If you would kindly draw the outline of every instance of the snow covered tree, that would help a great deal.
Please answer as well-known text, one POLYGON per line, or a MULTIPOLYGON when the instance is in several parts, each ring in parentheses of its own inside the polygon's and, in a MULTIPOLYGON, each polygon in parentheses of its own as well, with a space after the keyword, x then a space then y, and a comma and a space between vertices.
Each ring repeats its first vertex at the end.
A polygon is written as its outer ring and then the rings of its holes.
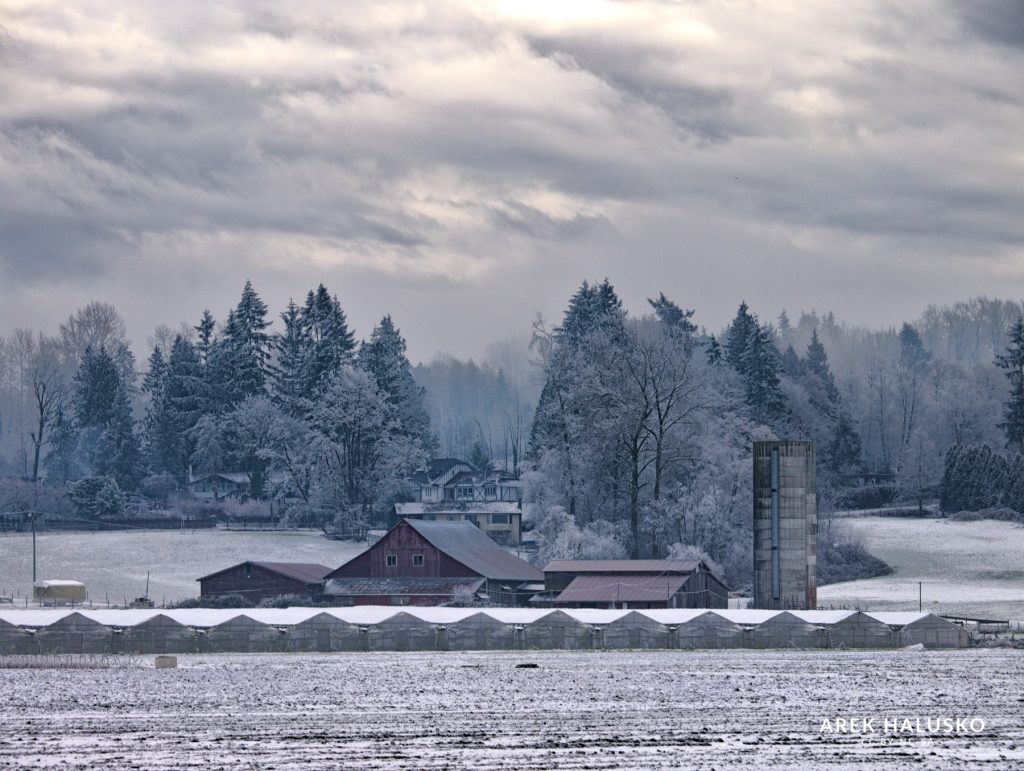
POLYGON ((1004 421, 999 424, 1006 436, 1008 446, 1019 452, 1024 452, 1024 318, 1018 318, 1010 330, 1010 341, 1006 352, 997 357, 997 365, 1004 370, 1010 384, 1010 394, 1004 410, 1004 421))
POLYGON ((783 415, 786 408, 785 397, 780 389, 778 355, 771 337, 770 327, 756 327, 749 339, 747 347, 742 357, 740 370, 745 384, 747 402, 753 410, 755 418, 763 423, 770 423, 783 415))
POLYGON ((130 403, 127 390, 123 385, 119 385, 116 390, 109 419, 99 439, 94 455, 94 465, 97 473, 116 480, 119 490, 132 491, 136 489, 142 476, 142 458, 138 440, 135 432, 130 403))
POLYGON ((270 339, 266 330, 270 323, 266 318, 267 306, 254 290, 251 283, 247 280, 238 304, 228 315, 221 338, 210 349, 206 367, 208 384, 218 411, 226 411, 249 396, 265 394, 270 354, 270 339))
POLYGON ((351 363, 356 346, 353 332, 348 327, 346 316, 336 296, 331 296, 324 285, 320 284, 315 291, 309 291, 305 304, 298 310, 301 329, 300 339, 303 345, 303 394, 307 399, 320 392, 341 368, 351 363))
POLYGON ((745 301, 740 304, 736 316, 727 331, 724 348, 725 352, 725 360, 736 370, 740 372, 744 371, 747 353, 753 339, 760 329, 754 316, 750 312, 745 301))
POLYGON ((197 333, 197 339, 196 346, 201 362, 204 366, 207 364, 214 342, 214 335, 215 321, 212 315, 208 309, 204 309, 200 321, 194 328, 197 333))
POLYGON ((426 407, 424 389, 417 384, 413 378, 410 363, 406 355, 406 342, 387 314, 373 330, 369 340, 360 345, 357 366, 372 375, 401 433, 420 441, 424 448, 431 448, 434 444, 431 431, 429 414, 426 407))
POLYGON ((276 401, 292 414, 299 414, 304 410, 299 401, 303 398, 304 352, 303 329, 299 307, 290 300, 286 309, 280 316, 284 326, 283 331, 274 336, 272 344, 276 355, 276 360, 272 372, 273 393, 276 401))

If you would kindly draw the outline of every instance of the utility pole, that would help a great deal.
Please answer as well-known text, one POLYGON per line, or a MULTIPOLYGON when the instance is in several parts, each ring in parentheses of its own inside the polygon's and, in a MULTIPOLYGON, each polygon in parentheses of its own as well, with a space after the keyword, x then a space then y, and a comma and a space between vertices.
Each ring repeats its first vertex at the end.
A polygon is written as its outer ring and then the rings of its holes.
POLYGON ((33 588, 37 580, 37 562, 36 539, 36 520, 37 512, 33 510, 30 515, 32 526, 32 554, 33 576, 32 580, 33 584, 33 588))
POLYGON ((922 582, 919 581, 919 612, 923 612, 922 586, 922 582))

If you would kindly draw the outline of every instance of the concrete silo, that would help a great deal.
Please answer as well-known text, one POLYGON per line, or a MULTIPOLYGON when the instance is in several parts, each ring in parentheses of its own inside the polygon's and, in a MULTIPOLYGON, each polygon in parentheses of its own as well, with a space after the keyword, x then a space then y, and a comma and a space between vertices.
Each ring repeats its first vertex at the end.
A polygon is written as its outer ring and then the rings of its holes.
POLYGON ((754 523, 754 608, 806 610, 816 608, 816 549, 817 517, 815 454, 815 444, 809 441, 755 441, 753 453, 754 523))

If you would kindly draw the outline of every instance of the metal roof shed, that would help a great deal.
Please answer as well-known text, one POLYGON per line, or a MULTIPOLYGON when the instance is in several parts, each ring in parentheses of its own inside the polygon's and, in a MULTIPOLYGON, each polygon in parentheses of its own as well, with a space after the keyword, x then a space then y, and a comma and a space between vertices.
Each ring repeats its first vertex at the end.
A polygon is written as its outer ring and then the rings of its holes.
POLYGON ((462 619, 446 624, 445 635, 448 650, 510 650, 515 648, 516 637, 514 625, 502 622, 483 612, 477 612, 462 619))
POLYGON ((900 645, 904 646, 916 644, 921 644, 930 649, 953 649, 967 647, 968 641, 968 633, 959 625, 937 615, 928 614, 905 625, 896 633, 900 645))
MULTIPOLYGON (((600 642, 607 649, 636 649, 669 648, 669 628, 648 616, 632 610, 607 624, 594 628, 599 632, 600 642)), ((595 637, 595 648, 599 644, 595 637)))
POLYGON ((314 652, 329 652, 356 651, 362 649, 359 627, 324 611, 291 627, 289 631, 287 643, 289 651, 314 652))
POLYGON ((591 625, 578 620, 561 611, 555 611, 545 614, 519 628, 519 647, 527 649, 588 649, 592 647, 593 629, 591 625))
POLYGON ((46 626, 39 629, 35 635, 39 653, 94 654, 111 653, 113 648, 113 634, 110 628, 77 612, 73 612, 46 626))
POLYGON ((33 636, 17 625, 0 620, 0 655, 25 654, 33 651, 33 636))
POLYGON ((210 651, 221 652, 272 652, 286 649, 286 635, 276 627, 258 621, 245 615, 239 615, 209 628, 206 637, 206 642, 210 651))
POLYGON ((803 649, 824 647, 825 637, 821 628, 802 619, 790 612, 784 611, 776 614, 753 627, 747 636, 748 647, 757 648, 794 648, 803 649))
POLYGON ((716 612, 708 611, 679 624, 675 633, 677 647, 684 649, 710 648, 708 649, 739 648, 744 646, 745 634, 743 627, 716 612))
MULTIPOLYGON (((825 648, 867 649, 893 648, 897 638, 890 626, 862 612, 852 611, 837 620, 821 625, 825 648)), ((812 621, 799 611, 792 614, 808 621, 812 621)))
POLYGON ((124 627, 121 651, 139 654, 178 654, 198 652, 199 648, 194 629, 164 614, 157 614, 137 624, 124 627))
POLYGON ((422 651, 435 650, 437 646, 437 631, 434 625, 407 612, 400 612, 367 627, 369 638, 369 649, 376 651, 422 651))

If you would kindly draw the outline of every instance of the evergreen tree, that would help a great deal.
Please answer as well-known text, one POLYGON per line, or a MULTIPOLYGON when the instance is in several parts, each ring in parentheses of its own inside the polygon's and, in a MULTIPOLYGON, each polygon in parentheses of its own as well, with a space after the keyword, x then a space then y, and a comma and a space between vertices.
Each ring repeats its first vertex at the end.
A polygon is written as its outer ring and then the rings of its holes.
POLYGON ((830 470, 836 474, 848 473, 856 470, 861 466, 862 448, 861 438, 850 417, 845 411, 841 411, 828 447, 828 455, 830 470))
POLYGON ((656 300, 648 298, 648 302, 654 310, 657 317, 667 328, 678 334, 689 336, 697 331, 696 326, 692 323, 691 319, 695 312, 693 309, 685 310, 667 298, 662 292, 656 300))
POLYGON ((1010 394, 1005 407, 1003 422, 998 425, 1005 432, 1008 446, 1019 452, 1024 452, 1024 318, 1018 318, 1010 330, 1010 342, 1006 353, 997 357, 997 365, 1004 370, 1010 383, 1010 394))
POLYGON ((777 352, 772 339, 770 327, 758 327, 751 337, 741 363, 741 372, 743 376, 748 404, 753 408, 755 416, 761 422, 768 423, 784 415, 786 405, 785 398, 781 390, 778 375, 779 365, 777 352))
POLYGON ((214 332, 215 322, 213 317, 209 310, 205 309, 202 314, 200 321, 194 328, 198 335, 196 346, 201 361, 205 366, 208 361, 214 342, 214 332))
POLYGON ((266 320, 267 306, 253 289, 251 282, 247 280, 238 305, 228 313, 221 338, 210 347, 205 372, 205 378, 210 396, 210 407, 219 413, 225 412, 249 396, 265 394, 270 354, 270 338, 265 330, 271 323, 266 320))
POLYGON ((710 335, 705 345, 705 353, 708 363, 712 366, 720 366, 724 360, 724 352, 722 347, 714 335, 710 335))
POLYGON ((604 331, 615 339, 620 339, 624 333, 624 313, 621 302, 609 281, 605 279, 601 284, 592 286, 585 281, 571 299, 561 326, 556 332, 559 344, 574 352, 583 348, 588 337, 598 331, 604 331))
POLYGON ((358 364, 360 368, 372 375, 381 394, 389 406, 400 432, 407 436, 419 439, 425 449, 433 446, 425 391, 413 379, 411 366, 406 355, 406 342, 388 314, 373 330, 369 340, 363 343, 359 352, 358 364))
POLYGON ((826 352, 818 337, 816 328, 812 336, 802 368, 810 375, 819 379, 830 401, 834 403, 838 401, 839 394, 829 364, 826 352))
POLYGON ((97 473, 114 479, 121 490, 131 491, 136 489, 142 474, 141 452, 135 432, 127 390, 123 385, 119 385, 115 393, 109 420, 99 440, 94 457, 94 463, 97 473))
POLYGON ((336 296, 332 297, 324 285, 320 284, 315 292, 310 290, 305 303, 299 312, 301 327, 301 340, 304 348, 303 359, 303 395, 309 399, 320 392, 343 367, 352 362, 355 345, 354 333, 348 328, 346 316, 336 296))
POLYGON ((151 353, 148 362, 148 369, 143 381, 142 389, 149 397, 151 401, 158 399, 163 389, 167 368, 167 364, 160 346, 156 345, 151 353))
POLYGON ((121 381, 116 363, 102 346, 98 352, 87 346, 74 379, 74 403, 78 425, 84 428, 105 427, 111 418, 114 400, 121 381))
POLYGON ((755 317, 750 313, 746 302, 741 302, 736 316, 727 331, 725 346, 725 359, 734 369, 740 372, 744 371, 744 361, 753 340, 758 334, 760 328, 755 317))
POLYGON ((780 361, 780 370, 789 377, 795 379, 801 377, 804 373, 804 365, 792 345, 788 345, 782 355, 780 361))
POLYGON ((73 417, 60 406, 57 411, 52 428, 49 450, 45 462, 48 479, 65 483, 81 476, 82 472, 77 456, 77 450, 79 442, 79 433, 73 417))
POLYGON ((302 411, 299 402, 303 395, 304 359, 305 348, 303 336, 303 327, 299 307, 290 299, 286 310, 280 316, 284 324, 283 332, 273 337, 273 347, 276 354, 276 363, 272 371, 272 383, 275 401, 294 415, 302 411))

